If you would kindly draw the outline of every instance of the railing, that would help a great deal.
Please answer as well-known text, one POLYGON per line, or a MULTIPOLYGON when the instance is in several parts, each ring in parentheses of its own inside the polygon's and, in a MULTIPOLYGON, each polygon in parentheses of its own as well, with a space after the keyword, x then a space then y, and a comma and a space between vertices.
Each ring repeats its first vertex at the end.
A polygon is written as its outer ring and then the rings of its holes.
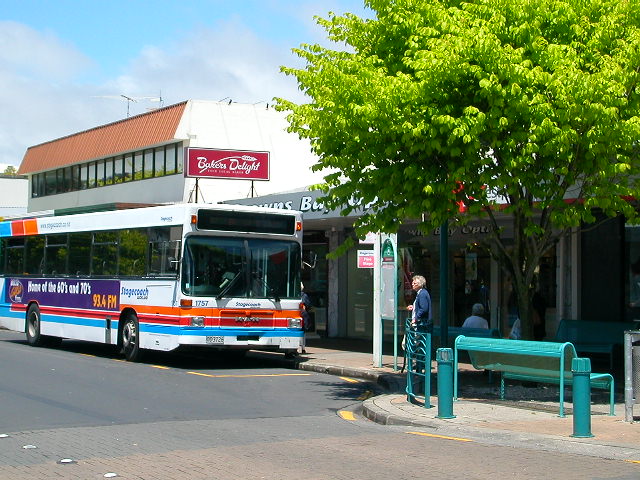
POLYGON ((407 319, 405 326, 405 337, 404 341, 405 361, 407 376, 406 392, 408 401, 414 403, 421 400, 424 404, 425 408, 432 408, 430 401, 431 393, 431 334, 417 331, 411 327, 411 319, 407 319))

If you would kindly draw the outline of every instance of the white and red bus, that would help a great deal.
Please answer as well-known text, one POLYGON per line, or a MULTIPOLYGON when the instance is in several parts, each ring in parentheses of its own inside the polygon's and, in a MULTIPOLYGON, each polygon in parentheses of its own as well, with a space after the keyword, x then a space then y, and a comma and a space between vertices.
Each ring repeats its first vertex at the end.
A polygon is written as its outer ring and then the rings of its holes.
POLYGON ((182 346, 200 346, 221 349, 249 349, 274 350, 292 354, 301 346, 304 333, 300 314, 302 217, 299 212, 227 205, 182 204, 71 215, 13 219, 0 223, 0 326, 25 333, 28 342, 35 346, 55 344, 66 338, 117 345, 129 361, 137 361, 144 349, 170 351, 182 346))

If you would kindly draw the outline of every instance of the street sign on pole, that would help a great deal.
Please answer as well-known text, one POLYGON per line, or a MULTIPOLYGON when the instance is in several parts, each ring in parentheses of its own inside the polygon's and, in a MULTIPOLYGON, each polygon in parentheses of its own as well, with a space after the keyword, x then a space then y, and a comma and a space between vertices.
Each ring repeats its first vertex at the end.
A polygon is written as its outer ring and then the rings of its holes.
POLYGON ((397 234, 380 234, 375 244, 375 254, 376 266, 374 270, 374 317, 373 340, 374 366, 382 367, 383 320, 394 320, 393 332, 394 336, 394 370, 397 369, 397 336, 398 331, 397 318, 397 234))

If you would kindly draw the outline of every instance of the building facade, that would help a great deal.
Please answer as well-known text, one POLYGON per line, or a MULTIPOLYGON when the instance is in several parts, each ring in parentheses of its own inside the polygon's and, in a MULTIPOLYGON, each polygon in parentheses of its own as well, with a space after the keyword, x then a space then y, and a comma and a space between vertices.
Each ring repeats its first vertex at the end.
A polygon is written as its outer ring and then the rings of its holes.
MULTIPOLYGON (((320 193, 299 187, 321 182, 321 174, 312 172, 311 167, 316 161, 307 143, 288 133, 285 115, 261 104, 247 105, 191 100, 31 147, 27 151, 19 171, 29 179, 28 211, 90 209, 119 204, 151 204, 194 201, 239 203, 303 211, 305 222, 303 280, 315 306, 316 328, 323 335, 367 340, 373 337, 373 270, 357 261, 363 252, 370 252, 374 247, 366 240, 340 258, 328 260, 327 255, 353 233, 353 223, 357 215, 344 217, 337 212, 327 211, 319 200, 320 193), (190 148, 266 152, 270 153, 268 181, 211 178, 198 180, 185 176, 185 151, 190 148)), ((539 292, 546 305, 546 339, 552 339, 561 318, 614 321, 640 319, 640 229, 617 218, 566 237, 544 259, 538 273, 539 292)), ((410 220, 401 226, 398 236, 398 318, 402 320, 407 316, 406 306, 412 302, 410 279, 413 274, 425 275, 433 300, 435 322, 439 325, 439 300, 444 289, 449 300, 448 325, 460 326, 475 303, 483 303, 490 326, 507 335, 517 315, 509 284, 497 264, 479 247, 491 227, 479 218, 464 226, 450 226, 447 259, 450 274, 448 285, 440 285, 440 230, 422 233, 410 220)), ((385 339, 392 339, 392 324, 384 324, 385 339)), ((509 219, 503 217, 504 226, 508 236, 509 219)))
POLYGON ((197 201, 214 203, 225 199, 277 192, 317 182, 322 178, 309 169, 315 161, 308 143, 287 132, 285 115, 263 104, 255 105, 195 100, 183 102, 28 148, 18 172, 28 177, 29 183, 28 211, 33 212, 44 210, 78 208, 94 205, 117 203, 140 204, 197 201), (270 152, 268 181, 233 180, 215 178, 197 179, 184 176, 185 148, 208 148, 235 151, 270 152))

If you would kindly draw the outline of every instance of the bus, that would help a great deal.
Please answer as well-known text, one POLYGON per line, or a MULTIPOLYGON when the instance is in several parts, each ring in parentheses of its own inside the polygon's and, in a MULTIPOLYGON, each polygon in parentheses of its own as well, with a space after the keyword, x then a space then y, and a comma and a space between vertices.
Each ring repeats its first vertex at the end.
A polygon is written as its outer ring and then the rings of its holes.
POLYGON ((300 212, 245 206, 206 204, 177 204, 69 215, 33 216, 0 222, 0 327, 25 333, 28 344, 35 346, 53 346, 66 338, 115 345, 128 361, 139 361, 144 350, 172 351, 180 347, 192 346, 226 350, 274 350, 293 356, 302 345, 304 333, 300 311, 302 219, 300 212))

